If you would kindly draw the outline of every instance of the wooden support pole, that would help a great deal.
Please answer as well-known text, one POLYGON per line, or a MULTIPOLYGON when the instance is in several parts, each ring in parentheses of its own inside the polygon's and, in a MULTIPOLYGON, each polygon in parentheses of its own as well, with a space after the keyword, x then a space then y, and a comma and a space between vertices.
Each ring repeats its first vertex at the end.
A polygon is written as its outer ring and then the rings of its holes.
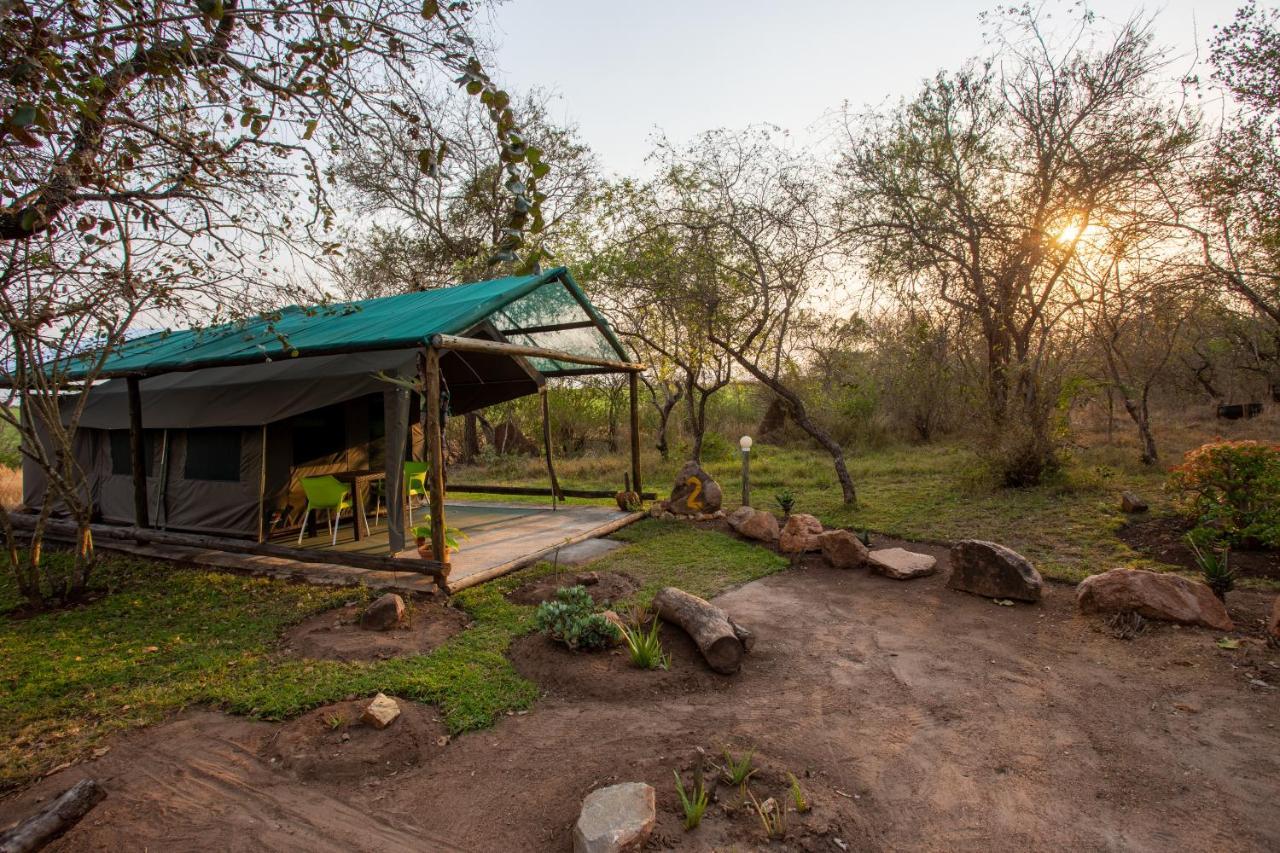
POLYGON ((268 522, 266 516, 267 453, 267 425, 263 424, 261 429, 260 466, 258 492, 258 526, 257 541, 261 543, 266 541, 268 529, 268 522))
POLYGON ((542 426, 546 463, 549 475, 552 497, 552 507, 555 508, 557 501, 563 501, 564 497, 560 491, 558 480, 555 470, 553 460, 550 424, 549 419, 549 405, 547 388, 544 384, 539 390, 542 414, 542 426))
POLYGON ((440 405, 441 397, 440 353, 436 347, 428 347, 426 353, 424 368, 428 464, 427 476, 431 515, 431 537, 433 552, 437 560, 445 564, 445 577, 447 581, 448 563, 446 556, 446 536, 443 442, 440 405))
POLYGON ((146 528, 150 526, 148 516, 146 470, 144 454, 144 437, 142 421, 142 409, 139 377, 130 375, 126 380, 128 402, 131 469, 133 487, 135 527, 146 528))
POLYGON ((630 437, 631 472, 632 488, 637 494, 643 494, 640 469, 640 446, 639 423, 638 378, 636 372, 631 372, 628 377, 629 381, 630 437))

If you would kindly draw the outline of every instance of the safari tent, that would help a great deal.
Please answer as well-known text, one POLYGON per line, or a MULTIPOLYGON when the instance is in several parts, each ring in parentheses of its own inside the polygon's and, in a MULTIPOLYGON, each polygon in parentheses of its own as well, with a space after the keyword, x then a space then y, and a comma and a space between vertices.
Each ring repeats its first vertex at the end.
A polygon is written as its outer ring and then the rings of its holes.
MULTIPOLYGON (((140 541, 182 542, 181 534, 199 534, 202 544, 316 560, 289 546, 303 518, 302 478, 329 473, 351 484, 357 519, 347 516, 355 539, 370 533, 357 517, 368 514, 376 482, 383 481, 387 495, 402 495, 405 459, 426 460, 434 554, 444 554, 445 490, 443 431, 447 418, 530 394, 545 394, 547 379, 624 371, 630 376, 632 425, 630 479, 639 492, 636 364, 565 268, 545 272, 368 300, 283 309, 274 315, 209 328, 159 332, 134 339, 109 356, 87 399, 75 444, 100 521, 107 526, 127 526, 140 541)), ((365 549, 328 552, 324 559, 367 565, 404 555, 406 522, 403 501, 378 497, 387 510, 376 562, 365 549)), ((546 489, 493 484, 471 490, 546 494, 552 501, 566 493, 556 482, 548 440, 545 448, 550 484, 546 489)), ((44 500, 45 484, 38 467, 28 461, 24 469, 24 504, 33 509, 44 500)), ((400 559, 396 564, 448 577, 448 563, 400 559)))

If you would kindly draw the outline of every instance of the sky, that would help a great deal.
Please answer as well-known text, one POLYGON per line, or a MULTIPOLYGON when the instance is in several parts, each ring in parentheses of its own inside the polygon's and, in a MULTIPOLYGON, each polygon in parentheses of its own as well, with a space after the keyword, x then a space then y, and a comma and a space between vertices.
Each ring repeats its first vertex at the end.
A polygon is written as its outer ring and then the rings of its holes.
MULTIPOLYGON (((557 96, 552 115, 579 125, 583 139, 598 153, 607 173, 642 174, 655 130, 680 143, 707 129, 770 123, 791 131, 801 140, 816 141, 829 123, 822 121, 847 102, 854 108, 892 103, 916 91, 921 81, 942 69, 954 69, 983 50, 983 29, 978 16, 995 2, 906 2, 851 0, 703 0, 632 2, 617 0, 510 0, 493 12, 499 79, 513 89, 543 88, 557 96)), ((1214 24, 1227 23, 1243 0, 1170 0, 1158 5, 1098 0, 1089 6, 1101 20, 1122 22, 1140 10, 1156 14, 1156 37, 1177 56, 1173 77, 1192 70, 1197 54, 1204 60, 1214 24)))

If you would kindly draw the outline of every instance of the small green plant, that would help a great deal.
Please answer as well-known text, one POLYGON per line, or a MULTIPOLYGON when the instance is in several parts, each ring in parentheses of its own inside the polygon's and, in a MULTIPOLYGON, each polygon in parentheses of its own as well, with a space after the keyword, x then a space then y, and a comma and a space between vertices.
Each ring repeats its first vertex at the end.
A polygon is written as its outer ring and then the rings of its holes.
POLYGON ((785 517, 789 517, 795 505, 796 499, 794 493, 789 489, 785 489, 775 495, 774 501, 782 511, 785 517))
MULTIPOLYGON (((460 540, 470 539, 468 535, 457 527, 445 526, 445 546, 451 550, 458 550, 460 540)), ((430 540, 432 533, 430 524, 413 526, 410 531, 416 539, 430 540)))
POLYGON ((863 528, 856 533, 857 537, 863 546, 869 548, 871 547, 871 537, 869 529, 863 528))
POLYGON ((655 617, 648 632, 638 626, 634 628, 622 628, 622 635, 627 647, 632 663, 643 669, 667 669, 670 662, 669 656, 664 653, 658 634, 659 622, 655 617))
POLYGON ((1188 535, 1186 539, 1193 553, 1195 561, 1205 582, 1219 599, 1225 603, 1226 594, 1234 588, 1236 573, 1229 565, 1229 548, 1224 548, 1220 553, 1207 547, 1202 551, 1192 535, 1188 535))
POLYGON ((787 825, 786 820, 786 807, 778 803, 772 798, 768 798, 762 803, 748 790, 748 797, 763 827, 766 836, 770 841, 785 838, 787 825))
POLYGON ((684 816, 684 826, 687 831, 695 829, 700 823, 709 803, 709 796, 704 784, 701 764, 695 769, 695 778, 691 789, 687 791, 678 772, 672 771, 675 779, 677 793, 684 816))
POLYGON ((790 784, 788 793, 797 812, 801 814, 807 813, 811 807, 797 779, 794 774, 788 773, 790 784))
POLYGON ((541 603, 535 615, 535 626, 553 639, 563 643, 572 649, 602 649, 612 645, 618 638, 617 628, 599 612, 585 587, 578 585, 557 590, 555 600, 541 603))
POLYGON ((724 768, 726 780, 731 784, 743 789, 749 779, 756 771, 752 766, 752 761, 754 754, 753 750, 747 752, 740 758, 736 758, 726 749, 722 752, 726 762, 724 768))
POLYGON ((330 714, 325 719, 325 723, 332 732, 345 726, 347 721, 343 715, 339 714, 330 714))

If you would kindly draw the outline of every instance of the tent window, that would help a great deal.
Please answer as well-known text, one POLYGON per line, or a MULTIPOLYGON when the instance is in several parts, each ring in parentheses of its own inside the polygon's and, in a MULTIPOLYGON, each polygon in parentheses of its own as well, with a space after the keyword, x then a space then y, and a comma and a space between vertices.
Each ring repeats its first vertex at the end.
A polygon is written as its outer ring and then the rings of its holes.
MULTIPOLYGON (((129 430, 109 430, 109 435, 111 462, 111 474, 121 476, 132 476, 129 430)), ((155 475, 155 459, 158 454, 162 431, 154 430, 144 430, 144 459, 146 476, 150 477, 155 475)))
POLYGON ((291 427, 293 450, 293 466, 302 466, 318 462, 322 463, 339 454, 344 453, 347 447, 345 404, 337 404, 301 414, 292 419, 291 427))
POLYGON ((228 481, 238 482, 240 478, 241 430, 200 429, 186 431, 186 454, 184 477, 189 480, 228 481))

